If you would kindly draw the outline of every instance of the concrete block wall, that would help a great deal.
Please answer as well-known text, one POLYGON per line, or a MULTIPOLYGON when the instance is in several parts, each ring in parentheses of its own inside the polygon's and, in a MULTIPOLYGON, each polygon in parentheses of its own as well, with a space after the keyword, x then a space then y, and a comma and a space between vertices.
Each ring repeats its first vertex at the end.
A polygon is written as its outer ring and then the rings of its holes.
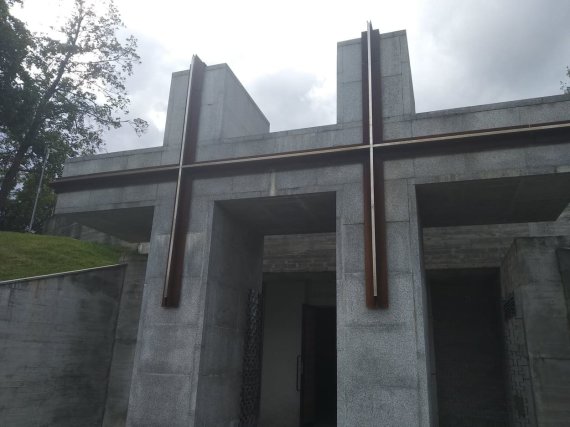
POLYGON ((509 355, 513 385, 511 396, 512 414, 515 425, 564 425, 570 423, 570 331, 568 327, 568 315, 560 269, 556 253, 557 248, 570 246, 570 237, 550 237, 546 238, 526 238, 516 239, 503 263, 501 270, 503 294, 514 293, 517 315, 514 320, 507 322, 507 334, 512 338, 508 348, 517 350, 509 355), (525 362, 530 373, 530 382, 527 377, 525 362), (527 395, 531 384, 532 396, 527 395))
MULTIPOLYGON (((422 236, 424 265, 427 270, 499 267, 516 237, 538 237, 570 235, 570 212, 568 208, 557 221, 549 222, 471 226, 439 227, 422 228, 422 236)), ((335 236, 331 232, 312 235, 292 235, 266 236, 264 248, 264 272, 327 271, 334 271, 336 267, 335 252, 335 236)))
POLYGON ((476 268, 489 267, 499 267, 516 237, 540 237, 570 235, 570 208, 567 208, 557 220, 552 222, 543 222, 491 225, 475 226, 439 227, 423 228, 424 257, 426 269, 476 268))
POLYGON ((525 426, 537 426, 535 404, 532 383, 522 308, 522 298, 519 286, 524 280, 525 265, 522 261, 509 253, 502 262, 501 269, 501 286, 504 303, 511 298, 515 308, 512 317, 506 318, 503 312, 504 324, 505 354, 507 382, 507 396, 509 407, 509 414, 510 422, 514 427, 525 426))
POLYGON ((63 274, 0 283, 0 392, 0 425, 9 426, 52 425, 75 427, 81 425, 100 425, 103 419, 109 374, 113 352, 115 329, 120 304, 122 283, 125 268, 122 264, 75 273, 63 274))
POLYGON ((313 272, 336 271, 336 256, 335 233, 319 233, 317 234, 304 234, 284 235, 266 236, 264 240, 263 272, 313 272))
MULTIPOLYGON (((527 223, 471 226, 437 227, 423 228, 422 235, 424 265, 427 270, 499 267, 516 237, 541 237, 570 235, 570 208, 567 208, 556 221, 527 223)), ((335 233, 321 233, 312 235, 303 234, 299 235, 266 236, 264 248, 264 272, 323 271, 334 271, 336 267, 335 256, 335 233)))
POLYGON ((511 423, 514 427, 533 426, 537 425, 536 421, 534 405, 534 397, 532 391, 532 386, 526 342, 523 317, 515 317, 505 322, 504 332, 506 356, 506 372, 508 384, 508 396, 510 407, 510 417, 511 423))

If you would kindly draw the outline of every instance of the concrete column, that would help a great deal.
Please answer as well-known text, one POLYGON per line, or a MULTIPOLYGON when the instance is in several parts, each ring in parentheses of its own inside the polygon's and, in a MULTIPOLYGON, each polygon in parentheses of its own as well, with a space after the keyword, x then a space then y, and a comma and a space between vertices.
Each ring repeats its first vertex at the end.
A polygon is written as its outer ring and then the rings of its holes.
MULTIPOLYGON (((369 426, 382 424, 397 426, 406 425, 425 426, 430 425, 430 414, 428 398, 426 335, 426 295, 424 283, 413 170, 409 170, 405 164, 392 164, 386 171, 386 205, 390 308, 383 310, 369 310, 364 305, 363 238, 362 211, 358 219, 341 227, 337 250, 338 312, 338 426, 356 425, 369 426)), ((361 205, 362 201, 352 199, 351 207, 361 205)), ((350 197, 360 198, 359 193, 350 193, 350 197)))
POLYGON ((249 289, 261 289, 262 270, 263 236, 233 218, 217 205, 214 210, 209 261, 209 271, 205 302, 205 311, 202 338, 195 425, 203 426, 219 425, 227 426, 239 422, 240 408, 240 394, 242 378, 243 350, 245 335, 248 294, 249 289))
POLYGON ((570 237, 547 237, 545 238, 520 238, 515 240, 501 267, 501 279, 503 292, 506 297, 514 296, 515 314, 506 321, 507 352, 511 414, 511 422, 515 425, 567 425, 570 421, 570 330, 568 326, 568 310, 565 298, 562 272, 569 270, 563 261, 557 258, 556 249, 570 246, 570 237))

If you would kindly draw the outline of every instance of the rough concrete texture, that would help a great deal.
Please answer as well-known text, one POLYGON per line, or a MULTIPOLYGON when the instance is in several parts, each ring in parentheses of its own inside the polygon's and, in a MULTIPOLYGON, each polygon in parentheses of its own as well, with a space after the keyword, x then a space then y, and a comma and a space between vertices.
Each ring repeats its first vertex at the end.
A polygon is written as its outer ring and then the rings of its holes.
POLYGON ((507 333, 515 336, 516 341, 506 346, 510 351, 517 343, 519 351, 510 355, 513 388, 510 397, 511 401, 512 423, 516 425, 566 425, 570 423, 570 331, 568 327, 568 309, 566 304, 560 266, 556 252, 558 248, 566 248, 570 246, 570 237, 550 237, 548 238, 526 238, 516 239, 509 251, 501 268, 503 295, 514 295, 516 315, 513 319, 507 321, 507 333), (509 322, 517 322, 512 327, 509 322))
MULTIPOLYGON (((160 214, 155 212, 137 353, 128 418, 129 425, 147 425, 163 421, 173 426, 194 423, 209 425, 219 419, 237 420, 238 380, 236 361, 240 340, 238 327, 220 330, 228 335, 220 345, 231 345, 222 355, 235 371, 220 378, 218 384, 205 374, 210 358, 205 356, 218 347, 210 312, 210 304, 217 303, 221 322, 235 312, 239 296, 230 285, 218 281, 231 279, 234 283, 243 283, 245 273, 233 265, 243 257, 229 254, 251 253, 246 247, 240 251, 234 249, 241 239, 223 240, 224 227, 231 236, 235 227, 230 221, 215 220, 223 214, 214 214, 215 201, 248 199, 253 213, 259 197, 303 195, 309 193, 336 193, 336 208, 332 214, 336 219, 338 359, 338 396, 337 417, 340 425, 372 425, 380 416, 395 424, 404 419, 413 424, 427 425, 427 375, 422 323, 413 314, 414 308, 421 311, 421 273, 412 266, 412 259, 419 257, 418 222, 394 221, 389 223, 389 243, 395 250, 389 258, 392 305, 388 311, 369 311, 364 308, 363 220, 361 191, 362 169, 359 164, 333 168, 322 168, 251 175, 251 182, 266 184, 253 191, 243 186, 244 176, 194 180, 193 201, 187 247, 188 267, 183 280, 180 308, 166 310, 159 307, 166 256, 168 237, 170 204, 159 205, 160 214), (207 405, 213 392, 228 405, 223 411, 207 405), (221 272, 229 268, 237 273, 226 279, 221 272), (361 404, 370 405, 370 411, 362 411, 361 404)), ((412 189, 407 192, 412 201, 416 199, 412 189)), ((262 252, 257 252, 260 272, 262 252)), ((412 202, 405 197, 402 202, 407 206, 412 202)), ((256 284, 246 280, 250 287, 256 284)))
MULTIPOLYGON (((542 222, 473 226, 431 227, 422 229, 423 255, 424 266, 427 270, 499 267, 516 237, 540 237, 570 235, 570 208, 567 208, 555 222, 542 222)), ((264 272, 335 271, 335 233, 321 233, 312 235, 305 234, 269 236, 265 237, 264 254, 264 272)), ((393 210, 395 206, 387 204, 387 209, 393 210)))
POLYGON ((122 261, 127 263, 120 295, 120 306, 114 333, 114 341, 112 359, 109 371, 105 409, 102 426, 107 427, 124 426, 126 421, 132 374, 134 356, 136 346, 143 286, 147 261, 147 256, 130 254, 124 257, 122 261))
POLYGON ((566 235, 570 235, 570 208, 567 208, 555 222, 543 222, 474 226, 444 227, 423 228, 424 260, 426 269, 480 268, 491 267, 499 267, 516 237, 542 237, 566 235))
MULTIPOLYGON (((415 112, 415 107, 406 31, 397 31, 380 35, 380 54, 383 100, 383 118, 392 122, 408 120, 415 112)), ((362 69, 361 38, 338 43, 337 50, 337 123, 360 122, 362 118, 362 69)))
POLYGON ((239 422, 242 363, 246 328, 247 298, 249 289, 261 289, 263 236, 234 218, 221 207, 215 206, 212 225, 208 281, 206 291, 202 338, 203 350, 200 355, 200 366, 195 424, 199 426, 226 425, 239 422))
MULTIPOLYGON (((538 140, 536 146, 484 151, 473 149, 463 154, 436 155, 385 161, 388 264, 390 309, 373 311, 364 307, 362 172, 361 164, 276 171, 195 179, 180 307, 166 310, 160 307, 173 208, 174 183, 74 192, 59 196, 57 213, 97 212, 119 213, 126 208, 153 209, 148 267, 145 282, 127 425, 211 425, 216 420, 236 420, 238 366, 226 371, 219 384, 205 374, 207 366, 203 356, 223 345, 216 341, 221 335, 209 334, 215 324, 208 317, 216 296, 236 298, 219 290, 227 281, 216 283, 218 271, 237 272, 234 280, 241 283, 246 274, 235 263, 241 256, 229 256, 229 248, 246 245, 244 239, 228 242, 220 238, 214 206, 221 201, 249 198, 252 210, 260 198, 323 193, 334 193, 336 230, 338 405, 338 425, 376 425, 380 419, 387 425, 435 425, 433 395, 428 368, 430 363, 427 333, 427 309, 419 220, 422 208, 417 201, 417 186, 423 184, 564 173, 570 171, 570 144, 547 145, 538 140), (232 402, 218 415, 203 397, 214 393, 219 401, 232 402)), ((268 125, 227 66, 208 66, 200 126, 201 137, 197 146, 198 160, 211 160, 362 143, 361 105, 360 46, 354 41, 339 43, 338 124, 269 134, 268 125)), ((415 114, 405 33, 399 32, 381 36, 384 116, 384 139, 393 139, 567 120, 570 108, 570 96, 553 97, 438 112, 415 114)), ((174 73, 167 116, 164 147, 72 160, 66 167, 66 176, 160 164, 173 164, 178 161, 188 72, 174 73)), ((239 325, 226 331, 231 353, 239 347, 239 325)), ((242 256, 254 262, 253 249, 242 256)), ((222 301, 222 317, 231 303, 222 301)), ((123 221, 119 227, 127 229, 129 224, 123 221)), ((229 233, 235 228, 230 220, 229 233)))
POLYGON ((264 240, 263 272, 315 272, 336 271, 336 256, 335 233, 319 233, 317 234, 305 234, 283 235, 266 236, 264 240))
POLYGON ((124 265, 93 269, 79 273, 55 275, 29 280, 20 280, 0 283, 0 392, 0 424, 6 426, 55 425, 71 427, 93 425, 101 425, 107 392, 107 383, 112 356, 116 322, 120 304, 124 265))
POLYGON ((92 242, 115 246, 119 246, 127 248, 133 251, 137 249, 137 245, 120 239, 115 236, 105 233, 99 231, 83 224, 74 221, 66 216, 54 215, 47 222, 43 229, 44 234, 70 237, 79 240, 92 242))

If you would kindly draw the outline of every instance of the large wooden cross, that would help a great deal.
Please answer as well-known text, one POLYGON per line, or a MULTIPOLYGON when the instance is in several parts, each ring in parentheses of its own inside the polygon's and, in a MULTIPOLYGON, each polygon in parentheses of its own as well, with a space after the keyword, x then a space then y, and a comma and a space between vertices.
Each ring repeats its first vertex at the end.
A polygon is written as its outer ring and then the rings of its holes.
POLYGON ((215 176, 291 169, 335 164, 339 165, 360 162, 363 166, 363 179, 366 306, 370 308, 388 308, 388 275, 383 164, 385 160, 469 151, 477 151, 504 146, 520 146, 535 140, 537 135, 558 136, 557 132, 569 128, 569 123, 518 127, 405 139, 383 140, 380 56, 380 34, 368 23, 367 30, 361 35, 362 59, 362 109, 363 143, 323 149, 315 149, 292 152, 200 162, 195 161, 202 90, 206 66, 197 56, 193 57, 189 78, 183 136, 178 164, 59 178, 53 185, 57 192, 84 190, 86 188, 102 188, 137 184, 176 181, 176 189, 166 273, 161 305, 165 307, 177 307, 180 299, 186 240, 190 215, 192 180, 199 176, 215 176))

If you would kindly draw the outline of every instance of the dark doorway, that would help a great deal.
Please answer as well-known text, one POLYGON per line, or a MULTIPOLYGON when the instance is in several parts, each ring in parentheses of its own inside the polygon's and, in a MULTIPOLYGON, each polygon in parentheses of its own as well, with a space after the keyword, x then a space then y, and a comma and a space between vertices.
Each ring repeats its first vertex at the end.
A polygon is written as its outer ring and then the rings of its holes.
POLYGON ((302 334, 302 363, 297 369, 301 369, 299 381, 301 402, 300 409, 300 423, 301 427, 310 426, 331 426, 336 425, 336 314, 335 307, 326 307, 303 305, 302 334))
POLYGON ((500 300, 499 269, 463 269, 459 270, 435 270, 426 272, 430 291, 431 309, 436 372, 439 421, 439 426, 508 426, 508 415, 506 401, 506 387, 504 369, 504 352, 500 300))
POLYGON ((264 304, 263 345, 260 410, 260 421, 258 425, 263 427, 326 426, 336 425, 336 275, 334 271, 326 272, 265 273, 263 293, 264 304), (305 365, 304 376, 302 367, 303 355, 305 356, 305 365))

